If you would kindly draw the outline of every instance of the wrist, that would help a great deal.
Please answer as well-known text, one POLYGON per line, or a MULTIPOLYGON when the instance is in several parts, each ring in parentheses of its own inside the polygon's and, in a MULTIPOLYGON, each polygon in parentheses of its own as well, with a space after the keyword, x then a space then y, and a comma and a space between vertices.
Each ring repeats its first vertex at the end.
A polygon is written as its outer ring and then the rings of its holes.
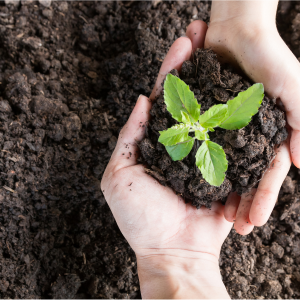
POLYGON ((250 50, 262 41, 273 40, 279 37, 275 22, 276 18, 277 0, 273 1, 213 1, 210 22, 205 41, 205 48, 212 48, 219 56, 220 62, 229 62, 234 65, 238 65, 243 69, 245 69, 244 63, 252 60, 250 50), (250 54, 250 58, 245 56, 250 54), (239 52, 240 56, 236 57, 239 52))
POLYGON ((256 28, 267 28, 272 27, 276 28, 276 15, 278 3, 278 0, 271 0, 269 1, 213 1, 211 11, 211 15, 210 20, 211 24, 215 23, 219 23, 226 24, 227 22, 232 25, 233 22, 237 23, 239 27, 244 28, 250 26, 256 28))
POLYGON ((229 298, 228 294, 221 278, 218 262, 218 258, 212 254, 204 253, 195 257, 186 256, 181 252, 179 257, 177 252, 174 256, 169 254, 161 254, 160 253, 142 256, 137 256, 138 270, 142 296, 144 298, 167 298, 171 299, 182 298, 200 298, 204 299, 213 298, 229 298))

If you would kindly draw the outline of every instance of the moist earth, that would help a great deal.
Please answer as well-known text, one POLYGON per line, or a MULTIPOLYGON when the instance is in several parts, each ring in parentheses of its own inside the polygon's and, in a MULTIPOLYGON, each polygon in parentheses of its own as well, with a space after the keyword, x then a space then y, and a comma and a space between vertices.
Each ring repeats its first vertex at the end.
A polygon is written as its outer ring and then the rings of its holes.
MULTIPOLYGON (((209 132, 210 140, 222 146, 226 154, 228 162, 228 168, 224 182, 218 187, 210 185, 202 176, 200 171, 195 164, 195 155, 202 143, 196 141, 189 155, 181 161, 172 161, 165 148, 158 140, 160 131, 166 130, 177 123, 168 111, 164 102, 163 93, 156 100, 150 112, 152 117, 148 127, 147 136, 140 144, 141 155, 148 168, 152 169, 151 173, 160 183, 171 187, 187 201, 199 209, 202 204, 210 208, 212 201, 222 200, 225 202, 229 193, 235 191, 239 194, 251 192, 251 188, 255 188, 275 156, 274 145, 279 145, 288 137, 284 112, 276 107, 276 99, 270 99, 265 95, 258 112, 247 126, 239 130, 226 130, 217 127, 214 132, 209 132)), ((217 55, 211 49, 197 49, 193 55, 192 61, 185 61, 182 66, 180 76, 176 70, 171 70, 172 74, 181 78, 190 88, 201 107, 201 114, 216 104, 225 103, 236 96, 240 92, 245 90, 251 86, 250 82, 237 74, 229 67, 221 67, 217 59, 217 55)))
MULTIPOLYGON (((183 36, 187 25, 196 18, 209 22, 210 3, 205 1, 198 2, 132 1, 117 2, 113 1, 89 2, 85 1, 61 2, 21 0, 8 4, 0 2, 0 231, 0 298, 141 298, 134 253, 120 232, 100 190, 100 182, 106 165, 115 146, 119 132, 131 113, 139 94, 149 95, 154 84, 161 64, 169 48, 176 38, 183 36)), ((245 237, 239 236, 233 229, 222 247, 220 261, 222 277, 229 293, 233 298, 300 298, 300 228, 299 174, 297 169, 292 168, 281 190, 279 200, 271 217, 267 224, 245 237)), ((300 57, 299 37, 300 33, 300 5, 296 2, 285 1, 280 3, 277 15, 277 24, 282 37, 296 56, 300 57)))

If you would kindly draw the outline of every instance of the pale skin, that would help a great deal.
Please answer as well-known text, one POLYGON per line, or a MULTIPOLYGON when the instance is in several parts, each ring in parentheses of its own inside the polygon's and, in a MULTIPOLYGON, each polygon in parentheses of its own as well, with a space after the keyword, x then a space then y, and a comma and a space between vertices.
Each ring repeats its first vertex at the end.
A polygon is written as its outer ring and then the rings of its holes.
MULTIPOLYGON (((277 156, 255 190, 249 195, 244 195, 240 197, 236 194, 231 194, 225 206, 225 218, 232 223, 235 219, 234 227, 238 233, 243 235, 248 234, 253 230, 254 226, 261 226, 266 223, 276 203, 280 188, 289 170, 292 160, 296 167, 300 167, 300 78, 300 63, 282 40, 277 30, 275 20, 278 1, 270 0, 266 1, 214 1, 212 7, 211 20, 205 41, 205 47, 211 47, 220 57, 224 61, 228 61, 238 66, 255 82, 264 83, 265 91, 272 97, 280 98, 284 106, 291 135, 290 140, 284 143, 277 151, 277 156)), ((187 34, 191 39, 195 48, 198 40, 193 41, 193 33, 201 26, 200 21, 195 21, 187 28, 187 34)))
MULTIPOLYGON (((241 199, 235 194, 230 195, 225 207, 218 202, 213 203, 211 211, 204 207, 197 209, 186 203, 169 188, 161 185, 146 172, 143 166, 137 163, 138 153, 138 141, 142 140, 145 134, 145 125, 149 119, 151 103, 147 97, 141 95, 128 121, 120 133, 118 142, 102 179, 101 188, 120 229, 134 251, 137 259, 142 298, 230 298, 221 279, 218 262, 221 246, 231 229, 233 220, 235 220, 235 229, 241 234, 249 234, 255 225, 260 226, 266 222, 275 204, 279 188, 289 169, 291 162, 288 143, 280 147, 272 168, 266 173, 257 189, 246 195, 242 195, 241 199)), ((198 21, 191 23, 187 29, 187 36, 177 39, 168 52, 162 65, 150 99, 153 100, 161 91, 161 84, 169 71, 175 68, 179 70, 183 62, 190 58, 193 50, 205 46, 213 47, 224 59, 232 59, 229 54, 226 35, 230 36, 229 44, 242 69, 255 81, 264 83, 266 90, 278 94, 285 105, 290 126, 294 129, 297 124, 289 101, 293 101, 296 111, 299 100, 292 94, 277 86, 280 81, 269 67, 263 74, 264 69, 261 60, 268 59, 268 64, 273 65, 267 45, 263 46, 263 40, 258 37, 260 30, 258 26, 252 30, 257 30, 255 34, 248 28, 252 13, 247 20, 247 14, 250 10, 251 2, 233 2, 237 7, 227 10, 217 5, 227 5, 214 1, 212 9, 211 24, 209 30, 204 22, 198 21), (244 34, 239 35, 238 30, 226 25, 232 21, 244 34), (239 15, 244 14, 239 23, 234 16, 230 16, 233 12, 239 15), (244 58, 239 58, 240 50, 250 62, 242 63, 244 58), (258 63, 259 71, 251 68, 258 63), (252 36, 257 37, 257 41, 253 41, 252 36), (244 45, 241 51, 239 43, 244 45), (221 16, 216 12, 221 9, 221 16), (247 71, 247 66, 252 69, 247 71)), ((293 60, 288 51, 280 54, 293 68, 300 68, 298 61, 293 60)), ((273 42, 272 48, 283 47, 274 30, 267 42, 273 42)), ((269 2, 269 8, 275 15, 277 3, 269 2)), ((297 133, 291 139, 291 148, 297 143, 297 133)), ((261 28, 263 37, 268 26, 264 23, 261 28)), ((281 74, 285 64, 281 61, 281 74)), ((297 162, 295 154, 292 161, 297 162)), ((223 2, 230 6, 232 2, 223 2)), ((293 93, 298 93, 293 86, 293 93)), ((290 80, 286 79, 285 87, 290 80)), ((270 12, 270 21, 273 26, 270 12)), ((288 77, 288 66, 286 72, 288 77)))

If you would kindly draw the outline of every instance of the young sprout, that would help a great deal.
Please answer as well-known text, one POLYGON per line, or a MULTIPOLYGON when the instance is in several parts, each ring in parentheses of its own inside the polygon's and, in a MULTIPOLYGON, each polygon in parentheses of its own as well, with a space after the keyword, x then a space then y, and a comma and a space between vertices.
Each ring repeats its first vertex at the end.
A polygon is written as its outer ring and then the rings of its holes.
POLYGON ((187 84, 172 74, 168 74, 164 84, 164 99, 167 109, 175 120, 180 123, 164 131, 160 131, 160 136, 158 141, 163 144, 173 161, 181 160, 189 154, 194 144, 195 139, 203 141, 196 154, 196 165, 200 170, 204 179, 210 184, 214 186, 220 186, 224 180, 228 165, 225 153, 222 147, 216 143, 210 141, 208 133, 218 127, 229 130, 235 130, 240 129, 248 125, 253 115, 257 113, 264 96, 264 89, 263 84, 259 83, 254 84, 245 91, 241 92, 233 99, 224 104, 214 105, 200 116, 200 105, 187 84), (194 132, 194 137, 189 136, 190 132, 194 132))

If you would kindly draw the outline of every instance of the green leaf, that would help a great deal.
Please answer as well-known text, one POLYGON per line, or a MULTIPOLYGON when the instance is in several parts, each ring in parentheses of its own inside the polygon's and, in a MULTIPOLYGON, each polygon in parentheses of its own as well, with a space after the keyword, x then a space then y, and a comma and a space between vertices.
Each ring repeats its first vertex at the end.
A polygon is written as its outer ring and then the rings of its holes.
POLYGON ((239 93, 237 97, 227 102, 228 108, 228 112, 226 117, 223 121, 219 126, 222 128, 230 130, 240 129, 248 125, 251 120, 251 117, 257 113, 260 106, 262 102, 264 95, 264 89, 263 84, 257 83, 252 86, 245 91, 239 93))
POLYGON ((189 154, 194 144, 194 139, 192 138, 184 142, 171 146, 166 146, 166 150, 174 162, 175 161, 181 160, 189 154))
POLYGON ((213 142, 209 141, 204 141, 197 151, 196 156, 196 164, 200 170, 204 179, 211 185, 216 186, 220 186, 223 182, 225 178, 225 173, 227 169, 228 165, 228 161, 227 161, 225 153, 221 146, 213 142))
POLYGON ((199 122, 202 127, 207 128, 212 128, 218 126, 224 119, 227 113, 228 108, 227 104, 219 104, 213 106, 203 114, 199 117, 199 122))
POLYGON ((160 136, 158 140, 158 141, 166 146, 171 146, 176 144, 187 140, 188 139, 189 127, 189 126, 182 124, 178 124, 180 125, 176 125, 164 131, 160 131, 160 136))
POLYGON ((179 122, 183 122, 182 117, 181 111, 185 112, 193 123, 197 121, 200 115, 200 106, 194 96, 194 92, 190 91, 189 86, 177 77, 172 75, 173 74, 168 74, 165 81, 164 86, 164 99, 168 110, 171 114, 173 118, 179 122))
POLYGON ((183 111, 181 111, 182 118, 182 122, 185 124, 191 124, 190 118, 189 117, 187 113, 183 111))
POLYGON ((198 130, 196 130, 195 133, 195 137, 199 140, 205 140, 206 138, 206 134, 205 133, 198 130))

